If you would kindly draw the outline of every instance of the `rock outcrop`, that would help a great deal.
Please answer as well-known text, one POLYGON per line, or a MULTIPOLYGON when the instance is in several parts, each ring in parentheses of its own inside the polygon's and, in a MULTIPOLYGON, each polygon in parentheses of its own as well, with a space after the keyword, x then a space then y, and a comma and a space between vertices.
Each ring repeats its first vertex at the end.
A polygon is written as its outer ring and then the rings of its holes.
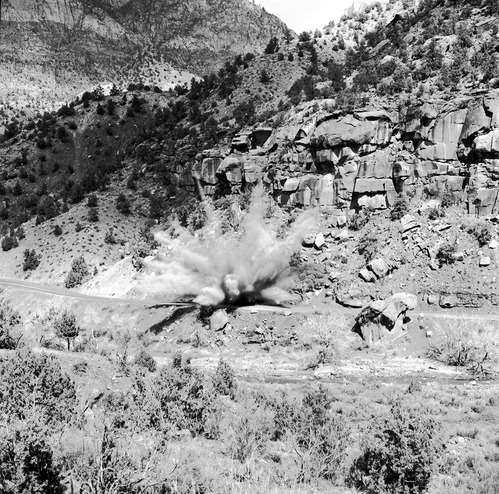
POLYGON ((367 345, 371 347, 384 341, 392 339, 398 336, 403 330, 404 318, 408 310, 413 310, 417 308, 417 295, 402 293, 398 293, 385 300, 377 300, 370 303, 365 307, 357 317, 353 330, 362 336, 367 345))
MULTIPOLYGON (((393 114, 383 111, 334 112, 316 111, 306 108, 290 119, 285 127, 275 130, 258 128, 241 133, 234 139, 228 156, 212 157, 201 157, 194 166, 201 171, 202 179, 208 193, 215 193, 213 176, 234 191, 262 177, 282 206, 320 206, 329 210, 333 218, 344 217, 348 210, 366 207, 381 209, 391 206, 399 193, 436 201, 447 195, 467 203, 470 213, 483 216, 499 214, 499 91, 494 90, 483 95, 461 98, 449 103, 440 102, 426 103, 408 108, 399 114, 393 114)), ((417 227, 409 222, 404 228, 417 227)))

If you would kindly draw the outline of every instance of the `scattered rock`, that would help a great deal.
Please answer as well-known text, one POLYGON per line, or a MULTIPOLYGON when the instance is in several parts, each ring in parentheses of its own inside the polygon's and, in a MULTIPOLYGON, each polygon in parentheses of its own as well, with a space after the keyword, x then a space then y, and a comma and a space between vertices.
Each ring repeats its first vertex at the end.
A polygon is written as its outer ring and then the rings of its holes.
POLYGON ((390 269, 390 268, 386 261, 382 258, 377 258, 372 261, 368 264, 368 269, 373 272, 378 279, 380 279, 384 277, 389 273, 390 269))
POLYGON ((323 233, 321 232, 316 235, 314 241, 314 245, 316 249, 323 249, 321 248, 325 245, 325 241, 323 233))
POLYGON ((437 305, 439 302, 439 296, 436 294, 429 294, 427 297, 427 303, 430 305, 437 305))
POLYGON ((305 247, 312 247, 314 244, 316 236, 313 234, 309 234, 305 236, 302 241, 302 245, 305 247))
POLYGON ((336 282, 341 276, 341 272, 335 271, 331 271, 328 276, 330 281, 332 282, 336 282))
POLYGON ((403 217, 402 217, 400 221, 401 225, 401 232, 404 233, 420 227, 420 223, 419 223, 410 215, 408 214, 403 217))
POLYGON ((439 224, 433 227, 433 229, 434 231, 439 233, 440 232, 445 231, 451 228, 451 225, 446 223, 444 224, 439 224))
POLYGON ((228 322, 228 317, 227 313, 225 309, 221 309, 213 313, 210 318, 210 331, 219 331, 223 329, 227 326, 228 322))
POLYGON ((431 269, 434 270, 438 270, 439 268, 439 264, 437 260, 435 259, 431 259, 429 264, 431 269))
POLYGON ((486 267, 490 265, 491 263, 491 258, 488 256, 484 256, 480 258, 479 265, 481 267, 486 267))
POLYGON ((376 279, 376 277, 373 272, 365 268, 359 272, 359 274, 360 278, 367 282, 374 282, 376 279))

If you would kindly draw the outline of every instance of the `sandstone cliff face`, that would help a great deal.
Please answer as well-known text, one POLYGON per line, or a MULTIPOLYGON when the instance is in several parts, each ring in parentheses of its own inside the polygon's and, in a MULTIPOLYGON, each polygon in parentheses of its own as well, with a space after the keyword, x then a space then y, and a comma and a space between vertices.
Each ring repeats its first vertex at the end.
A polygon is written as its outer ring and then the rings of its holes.
MULTIPOLYGON (((282 205, 327 207, 335 218, 344 218, 349 209, 364 207, 379 209, 390 207, 400 193, 427 199, 439 199, 448 194, 457 200, 467 202, 470 212, 484 216, 499 214, 499 130, 496 126, 499 118, 499 91, 494 90, 478 95, 473 95, 450 102, 434 101, 407 108, 400 112, 391 114, 384 111, 360 111, 351 113, 318 111, 310 105, 279 129, 257 128, 235 137, 227 156, 210 150, 186 166, 198 174, 207 194, 212 194, 222 188, 236 190, 260 177, 266 182, 282 205)), ((193 186, 190 176, 186 178, 185 167, 177 179, 186 186, 193 186)))
POLYGON ((149 84, 164 87, 191 79, 193 74, 202 75, 213 70, 237 54, 250 52, 262 52, 271 37, 281 37, 287 28, 280 20, 247 0, 39 0, 32 2, 21 0, 4 0, 2 7, 2 20, 0 44, 0 57, 2 78, 7 84, 0 89, 0 99, 6 104, 20 108, 33 105, 38 109, 53 108, 91 86, 107 83, 125 84, 140 79, 149 84), (180 74, 173 69, 187 71, 180 74))

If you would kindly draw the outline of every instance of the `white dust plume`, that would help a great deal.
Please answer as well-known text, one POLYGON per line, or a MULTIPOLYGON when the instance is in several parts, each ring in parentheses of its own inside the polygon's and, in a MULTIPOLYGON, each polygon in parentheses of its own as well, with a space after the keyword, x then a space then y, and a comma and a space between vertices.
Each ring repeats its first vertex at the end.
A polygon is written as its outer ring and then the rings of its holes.
POLYGON ((146 294, 174 297, 190 298, 201 305, 266 303, 276 304, 293 300, 290 290, 293 285, 290 266, 292 255, 299 251, 304 235, 312 229, 317 219, 314 211, 302 212, 288 228, 282 214, 275 214, 270 218, 264 218, 270 202, 261 185, 253 191, 250 206, 242 221, 238 232, 222 234, 222 218, 209 202, 205 203, 207 221, 203 228, 193 233, 177 224, 173 226, 171 233, 161 232, 154 236, 160 245, 156 259, 147 265, 152 272, 138 285, 146 294))

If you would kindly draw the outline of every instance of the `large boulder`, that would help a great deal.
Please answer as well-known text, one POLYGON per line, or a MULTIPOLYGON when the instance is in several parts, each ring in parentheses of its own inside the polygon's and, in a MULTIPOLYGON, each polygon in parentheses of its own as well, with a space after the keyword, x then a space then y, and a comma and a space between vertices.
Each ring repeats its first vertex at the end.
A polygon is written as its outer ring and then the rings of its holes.
POLYGON ((210 330, 215 332, 223 329, 227 326, 228 322, 228 317, 227 312, 223 309, 214 312, 210 317, 210 330))
POLYGON ((353 330, 361 336, 369 347, 379 344, 384 341, 393 339, 403 331, 403 324, 404 318, 408 310, 413 310, 417 308, 417 296, 413 294, 402 293, 398 293, 385 300, 377 300, 372 302, 365 306, 357 317, 353 330))
POLYGON ((310 142, 311 146, 318 149, 325 148, 348 147, 359 147, 365 145, 384 146, 389 143, 392 135, 391 122, 387 113, 381 112, 362 112, 338 116, 324 121, 317 126, 310 142))

